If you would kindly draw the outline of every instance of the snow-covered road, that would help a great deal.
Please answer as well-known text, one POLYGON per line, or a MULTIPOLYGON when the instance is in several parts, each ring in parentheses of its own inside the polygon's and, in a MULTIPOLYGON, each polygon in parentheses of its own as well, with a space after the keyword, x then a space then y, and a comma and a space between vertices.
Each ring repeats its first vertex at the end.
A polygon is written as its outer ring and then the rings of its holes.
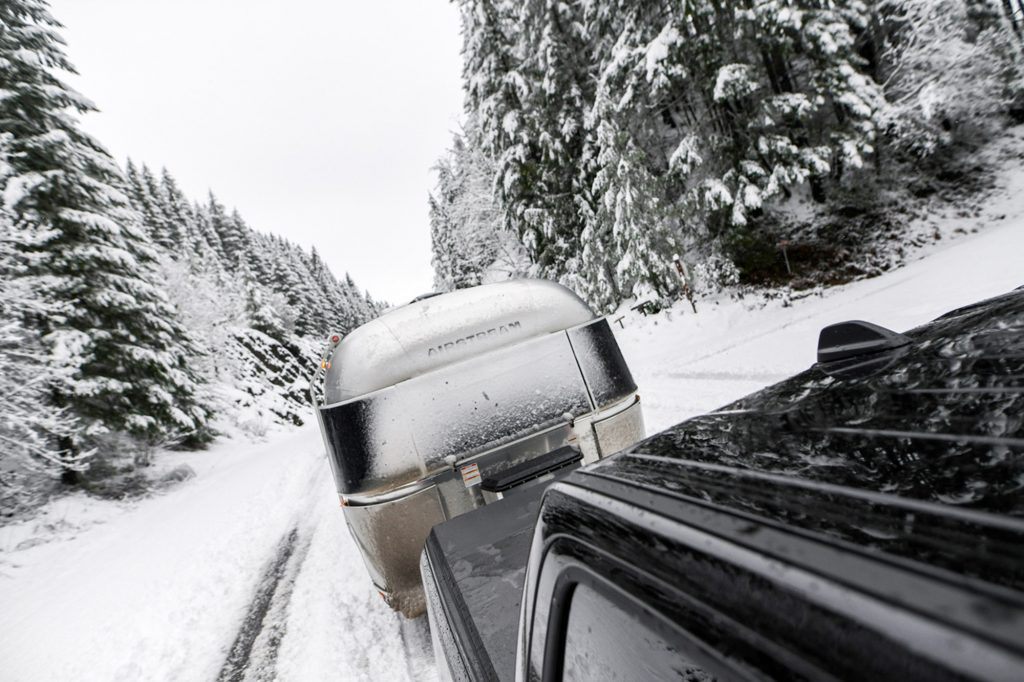
MULTIPOLYGON (((137 503, 107 503, 76 495, 51 504, 36 522, 0 528, 0 680, 296 680, 351 679, 422 680, 436 678, 425 621, 406 622, 388 610, 373 590, 345 526, 314 425, 254 445, 241 440, 222 442, 210 452, 168 455, 166 465, 187 461, 199 475, 169 492, 137 503)), ((679 305, 669 317, 642 318, 630 312, 615 329, 642 391, 649 431, 659 430, 684 418, 710 410, 809 366, 814 360, 818 329, 832 322, 860 317, 901 331, 924 322, 948 310, 1024 284, 1024 176, 1011 177, 1007 193, 974 222, 993 221, 983 232, 937 243, 928 256, 892 273, 782 305, 725 299, 701 301, 698 316, 679 305)))
POLYGON ((277 437, 259 447, 242 441, 223 443, 199 459, 189 456, 199 476, 167 494, 132 505, 93 502, 77 496, 60 503, 45 517, 58 539, 18 551, 9 545, 19 529, 0 529, 0 680, 91 680, 338 679, 429 679, 433 676, 429 637, 424 622, 406 623, 388 609, 370 587, 362 563, 346 529, 314 425, 277 437), (226 664, 246 621, 259 597, 266 598, 265 613, 245 654, 226 664), (267 581, 290 538, 291 549, 276 581, 267 581), (78 531, 78 522, 100 514, 99 522, 78 531))

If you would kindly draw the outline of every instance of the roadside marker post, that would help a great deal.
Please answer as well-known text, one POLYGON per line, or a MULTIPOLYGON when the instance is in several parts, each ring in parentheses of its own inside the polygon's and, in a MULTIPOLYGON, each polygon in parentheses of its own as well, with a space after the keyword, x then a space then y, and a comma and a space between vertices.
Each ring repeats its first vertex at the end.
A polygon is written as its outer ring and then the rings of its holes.
POLYGON ((781 249, 784 257, 785 265, 787 270, 787 274, 791 276, 793 274, 788 260, 787 247, 790 242, 787 240, 780 240, 776 246, 781 249))

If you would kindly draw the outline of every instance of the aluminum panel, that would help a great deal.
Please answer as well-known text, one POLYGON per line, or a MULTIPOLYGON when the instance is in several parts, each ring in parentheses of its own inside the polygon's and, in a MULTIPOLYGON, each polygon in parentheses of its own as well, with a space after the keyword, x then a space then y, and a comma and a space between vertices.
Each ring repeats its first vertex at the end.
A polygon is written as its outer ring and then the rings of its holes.
POLYGON ((571 291, 555 283, 543 280, 514 280, 456 291, 412 303, 392 310, 358 328, 344 338, 332 352, 324 380, 325 401, 329 404, 355 398, 482 353, 516 344, 524 340, 557 332, 593 319, 595 313, 571 291))
POLYGON ((563 421, 565 414, 580 415, 592 412, 592 404, 565 332, 528 340, 513 347, 484 354, 407 381, 361 399, 323 408, 321 413, 339 493, 358 494, 390 489, 419 479, 447 466, 444 457, 451 455, 461 459, 536 432, 563 421))
POLYGON ((600 457, 606 457, 635 444, 646 437, 645 428, 639 395, 626 408, 607 417, 594 421, 593 427, 600 450, 600 457))
POLYGON ((445 520, 437 489, 430 487, 403 498, 379 504, 344 508, 345 517, 351 533, 359 548, 374 584, 384 592, 390 605, 409 617, 420 615, 426 609, 418 568, 419 556, 427 536, 433 526, 445 520))

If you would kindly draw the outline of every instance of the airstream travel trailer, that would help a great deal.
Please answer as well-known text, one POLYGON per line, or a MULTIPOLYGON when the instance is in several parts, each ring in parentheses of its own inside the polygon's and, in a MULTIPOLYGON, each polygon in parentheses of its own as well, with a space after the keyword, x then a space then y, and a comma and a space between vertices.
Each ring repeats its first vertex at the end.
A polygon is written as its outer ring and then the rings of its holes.
POLYGON ((425 609, 417 560, 432 526, 497 500, 566 467, 594 462, 640 440, 645 434, 637 389, 608 323, 565 287, 543 280, 515 280, 424 298, 390 311, 341 338, 332 337, 311 392, 348 527, 361 552, 374 585, 390 605, 411 618, 425 609))

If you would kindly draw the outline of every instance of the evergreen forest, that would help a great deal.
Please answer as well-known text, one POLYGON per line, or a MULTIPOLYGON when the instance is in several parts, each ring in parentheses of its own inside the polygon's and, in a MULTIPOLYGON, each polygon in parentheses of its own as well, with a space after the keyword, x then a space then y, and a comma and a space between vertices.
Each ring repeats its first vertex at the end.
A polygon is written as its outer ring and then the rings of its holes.
POLYGON ((212 194, 199 200, 185 196, 170 172, 128 162, 125 168, 79 126, 79 117, 93 110, 95 105, 62 82, 60 75, 75 72, 66 55, 59 25, 43 0, 0 1, 0 397, 0 512, 7 516, 61 485, 118 495, 147 483, 142 471, 159 448, 202 448, 220 429, 240 429, 259 435, 274 423, 298 424, 309 418, 308 381, 327 333, 344 333, 376 315, 380 307, 347 276, 335 277, 314 249, 308 252, 282 238, 254 231, 237 212, 226 209, 212 194))
POLYGON ((429 201, 436 285, 443 291, 525 274, 561 281, 605 313, 629 299, 669 303, 688 286, 705 291, 733 286, 809 288, 875 275, 894 265, 912 236, 905 228, 922 202, 983 189, 988 177, 973 153, 1011 124, 1024 121, 1024 2, 1009 0, 455 0, 462 15, 465 107, 464 127, 438 165, 439 183, 429 201))

